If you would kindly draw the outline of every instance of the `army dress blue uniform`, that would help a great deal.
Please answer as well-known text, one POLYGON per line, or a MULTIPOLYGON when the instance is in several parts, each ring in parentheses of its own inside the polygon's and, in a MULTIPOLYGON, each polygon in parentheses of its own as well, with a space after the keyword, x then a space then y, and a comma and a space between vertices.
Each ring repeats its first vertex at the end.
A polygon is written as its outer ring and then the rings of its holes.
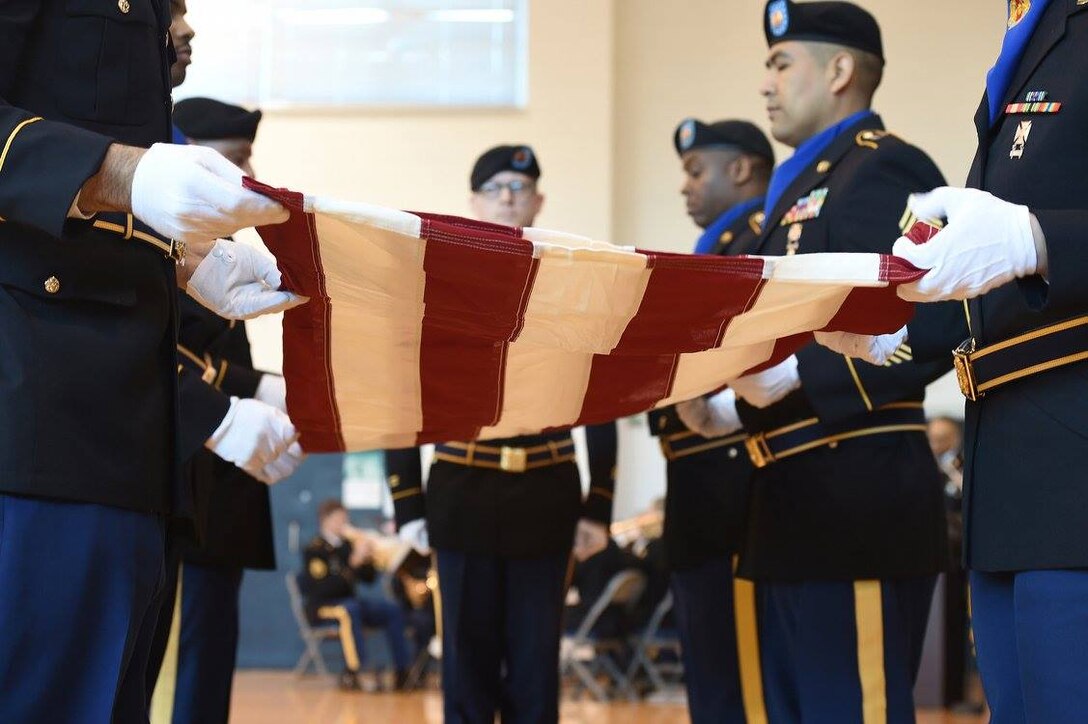
POLYGON ((146 716, 144 674, 164 573, 165 520, 191 513, 191 494, 179 477, 176 461, 198 449, 226 413, 211 403, 207 415, 183 431, 175 425, 179 385, 198 397, 210 394, 201 380, 176 370, 176 246, 124 214, 100 214, 90 221, 67 218, 79 188, 98 170, 111 142, 142 146, 170 139, 169 6, 164 0, 140 0, 102 4, 17 0, 0 8, 0 238, 0 580, 0 713, 9 721, 138 721, 146 716))
MULTIPOLYGON (((764 409, 738 403, 755 465, 748 532, 738 573, 760 583, 759 635, 768 717, 775 722, 804 721, 860 722, 863 710, 885 707, 890 722, 913 721, 912 692, 936 574, 944 568, 946 533, 940 474, 927 442, 922 404, 926 385, 949 369, 950 359, 914 365, 909 344, 899 349, 886 367, 866 366, 811 343, 796 354, 802 388, 764 409)), ((768 255, 848 251, 889 252, 892 242, 913 222, 905 208, 908 194, 942 185, 941 173, 923 152, 885 131, 877 115, 864 111, 825 132, 825 146, 803 164, 769 212, 756 253, 768 255)), ((931 305, 918 311, 939 321, 962 314, 954 305, 931 305)))
POLYGON ((1088 410, 1083 403, 1088 390, 1085 362, 1088 302, 1084 237, 1088 222, 1088 136, 1088 93, 1082 80, 1088 69, 1088 4, 1075 0, 1036 0, 1013 9, 1005 42, 975 119, 979 144, 966 184, 1030 209, 1045 234, 1049 269, 1046 280, 1035 275, 1000 287, 969 303, 967 316, 956 333, 910 324, 917 356, 941 356, 969 336, 960 364, 961 386, 969 397, 965 418, 964 551, 970 574, 973 627, 982 679, 995 724, 1042 722, 1058 724, 1083 721, 1088 707, 1088 626, 1084 615, 1088 594, 1088 500, 1083 477, 1088 465, 1088 410))
MULTIPOLYGON (((744 444, 746 434, 743 430, 710 439, 688 429, 672 406, 649 413, 650 433, 657 437, 668 466, 663 539, 675 603, 674 610, 680 640, 689 713, 693 724, 743 724, 749 719, 745 706, 756 708, 750 719, 757 722, 763 699, 751 684, 759 679, 758 654, 755 650, 755 595, 753 583, 734 578, 734 565, 744 537, 752 466, 744 444), (747 676, 748 690, 744 692, 742 666, 747 676), (741 623, 740 638, 744 645, 738 645, 738 619, 741 623)), ((709 224, 696 245, 696 252, 730 256, 749 253, 762 228, 764 199, 759 195, 731 207, 709 224)), ((757 127, 743 122, 725 121, 708 125, 690 118, 678 126, 673 142, 681 157, 689 150, 727 146, 765 158, 773 168, 774 158, 770 143, 757 127)))
MULTIPOLYGON (((675 603, 676 621, 681 641, 689 710, 693 722, 746 722, 738 651, 735 606, 747 608, 743 616, 754 623, 754 591, 751 583, 733 578, 735 558, 740 549, 747 513, 750 475, 753 468, 744 445, 745 431, 710 439, 689 430, 677 415, 674 406, 648 413, 651 434, 657 437, 667 462, 664 532, 663 537, 675 603)), ((762 209, 742 214, 726 232, 731 241, 716 253, 739 254, 756 236, 751 225, 760 221, 762 209)), ((758 677, 758 660, 747 660, 743 665, 756 667, 758 677)))
POLYGON ((405 631, 406 621, 405 614, 398 603, 387 599, 362 599, 356 596, 355 586, 360 582, 374 582, 378 572, 370 561, 358 566, 351 566, 352 545, 349 541, 337 540, 331 541, 318 534, 303 550, 303 569, 299 576, 300 589, 305 599, 306 614, 314 625, 319 626, 332 620, 337 623, 345 662, 352 681, 363 665, 365 653, 364 627, 382 628, 386 635, 398 679, 402 680, 411 663, 405 631))
POLYGON ((506 724, 557 722, 559 691, 558 661, 563 609, 575 527, 580 517, 610 524, 616 455, 615 424, 587 426, 591 476, 589 495, 584 501, 570 433, 552 433, 486 441, 437 445, 425 492, 418 448, 386 451, 384 458, 398 526, 425 517, 438 568, 443 652, 441 665, 446 724, 490 724, 498 711, 506 724))
MULTIPOLYGON (((245 569, 272 570, 276 567, 268 486, 201 446, 186 463, 183 473, 195 496, 193 530, 170 541, 166 593, 148 673, 149 692, 161 687, 153 703, 153 724, 192 722, 227 722, 239 633, 239 593, 245 569)), ((263 373, 254 369, 245 324, 220 318, 187 296, 181 294, 178 354, 185 371, 219 393, 215 400, 193 399, 183 391, 181 398, 181 425, 188 428, 190 416, 200 417, 200 406, 228 409, 231 397, 254 398, 263 373)))

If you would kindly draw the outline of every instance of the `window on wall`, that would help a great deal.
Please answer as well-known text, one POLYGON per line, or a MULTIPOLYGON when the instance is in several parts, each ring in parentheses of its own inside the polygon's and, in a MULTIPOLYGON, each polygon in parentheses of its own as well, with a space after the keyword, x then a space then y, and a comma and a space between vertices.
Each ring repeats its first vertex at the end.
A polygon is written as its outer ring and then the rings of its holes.
POLYGON ((528 0, 234 0, 188 0, 188 19, 197 34, 193 44, 193 60, 185 83, 174 92, 177 99, 199 95, 265 108, 320 107, 523 107, 527 100, 527 52, 528 0))

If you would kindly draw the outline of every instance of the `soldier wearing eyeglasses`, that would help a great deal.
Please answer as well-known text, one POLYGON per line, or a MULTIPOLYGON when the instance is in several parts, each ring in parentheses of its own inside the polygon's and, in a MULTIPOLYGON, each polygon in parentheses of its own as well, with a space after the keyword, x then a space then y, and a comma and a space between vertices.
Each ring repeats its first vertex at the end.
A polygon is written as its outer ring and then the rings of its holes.
MULTIPOLYGON (((386 451, 386 468, 400 535, 421 550, 434 549, 438 567, 443 651, 442 670, 445 722, 449 724, 491 724, 500 711, 503 722, 558 722, 560 628, 569 567, 577 529, 577 557, 585 558, 607 547, 616 456, 615 423, 586 427, 590 464, 590 489, 584 500, 571 432, 561 431, 496 440, 438 444, 424 492, 419 449, 386 451)), ((472 212, 482 221, 516 227, 531 226, 545 199, 536 186, 541 173, 534 151, 527 145, 493 147, 477 159, 470 177, 472 212)))

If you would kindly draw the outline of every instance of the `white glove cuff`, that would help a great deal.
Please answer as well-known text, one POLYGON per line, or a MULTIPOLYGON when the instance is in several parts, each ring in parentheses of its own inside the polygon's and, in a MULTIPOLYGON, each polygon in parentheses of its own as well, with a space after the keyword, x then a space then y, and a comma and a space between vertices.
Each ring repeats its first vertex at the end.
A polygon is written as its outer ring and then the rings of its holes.
POLYGON ((206 442, 205 446, 214 452, 230 428, 236 415, 239 401, 239 397, 233 396, 230 399, 230 406, 227 413, 219 425, 206 442))

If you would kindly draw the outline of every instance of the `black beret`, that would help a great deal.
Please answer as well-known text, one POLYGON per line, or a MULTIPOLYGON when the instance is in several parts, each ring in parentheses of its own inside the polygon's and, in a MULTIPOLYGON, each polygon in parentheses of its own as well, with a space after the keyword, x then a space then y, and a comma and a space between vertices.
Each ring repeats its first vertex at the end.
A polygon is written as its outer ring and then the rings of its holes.
POLYGON ((250 111, 242 107, 207 98, 194 97, 183 100, 175 104, 173 111, 173 122, 185 136, 197 140, 216 140, 234 138, 243 138, 253 141, 262 115, 260 110, 250 111))
POLYGON ((796 3, 791 0, 771 0, 767 3, 764 24, 768 47, 787 40, 825 42, 844 46, 871 53, 884 60, 880 26, 870 13, 858 6, 847 2, 812 2, 796 3))
POLYGON ((734 147, 746 153, 765 158, 773 165, 775 160, 773 148, 765 134, 756 126, 750 122, 738 120, 725 120, 707 124, 697 119, 689 118, 680 123, 674 133, 674 145, 679 156, 687 151, 698 148, 723 146, 734 147))
POLYGON ((541 170, 535 154, 530 146, 524 145, 502 145, 490 149, 481 155, 474 164, 470 177, 470 186, 472 191, 478 191, 480 187, 495 175, 500 172, 509 170, 524 174, 535 180, 541 176, 541 170))

